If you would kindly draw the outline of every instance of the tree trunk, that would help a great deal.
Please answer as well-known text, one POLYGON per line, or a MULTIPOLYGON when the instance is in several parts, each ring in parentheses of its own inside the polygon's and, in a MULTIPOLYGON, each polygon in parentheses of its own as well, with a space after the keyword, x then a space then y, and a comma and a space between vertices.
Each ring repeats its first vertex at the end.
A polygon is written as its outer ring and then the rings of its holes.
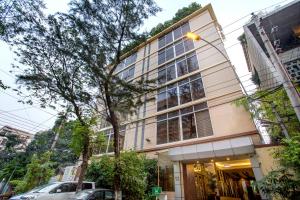
POLYGON ((122 200, 121 183, 121 176, 120 158, 120 154, 119 135, 119 125, 118 120, 116 116, 114 111, 110 110, 111 121, 113 129, 114 135, 114 148, 115 160, 114 173, 115 171, 114 178, 114 184, 115 196, 115 200, 122 200))
POLYGON ((80 172, 77 185, 76 192, 81 191, 82 189, 82 185, 86 170, 88 166, 89 154, 89 137, 85 135, 85 139, 82 153, 82 163, 80 167, 80 172))

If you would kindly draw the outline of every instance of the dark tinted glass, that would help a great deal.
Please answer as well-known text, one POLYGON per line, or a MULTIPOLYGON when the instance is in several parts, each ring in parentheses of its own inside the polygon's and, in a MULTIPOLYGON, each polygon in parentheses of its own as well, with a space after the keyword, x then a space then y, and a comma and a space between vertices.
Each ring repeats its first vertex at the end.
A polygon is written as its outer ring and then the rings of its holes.
POLYGON ((185 39, 184 42, 185 53, 186 52, 192 50, 194 47, 193 41, 189 39, 185 39))
POLYGON ((166 109, 167 109, 167 105, 166 92, 161 92, 163 93, 158 94, 157 105, 157 110, 160 111, 166 109))
POLYGON ((182 30, 182 34, 184 35, 188 32, 190 32, 190 28, 188 23, 185 24, 181 26, 182 30))
POLYGON ((180 104, 183 104, 191 101, 191 94, 190 87, 189 83, 186 84, 179 87, 180 97, 180 104))
POLYGON ((174 30, 174 40, 175 40, 181 37, 182 36, 181 27, 178 27, 178 28, 174 30))
POLYGON ((203 80, 200 79, 196 80, 192 82, 191 83, 192 94, 193 100, 199 99, 205 97, 205 95, 203 87, 202 81, 203 80))
POLYGON ((159 65, 165 62, 165 50, 161 50, 160 52, 159 50, 158 57, 158 65, 159 65))
POLYGON ((194 114, 187 114, 189 115, 182 116, 182 124, 183 134, 183 138, 184 140, 189 139, 195 138, 197 137, 196 132, 196 128, 195 123, 194 114))
POLYGON ((169 138, 169 142, 179 141, 180 139, 179 122, 179 118, 176 118, 168 120, 168 128, 169 138))
POLYGON ((175 48, 176 56, 178 56, 184 53, 184 49, 183 42, 181 41, 175 44, 175 48))
POLYGON ((187 64, 185 59, 183 60, 181 60, 176 63, 177 65, 177 69, 178 77, 183 76, 181 75, 187 74, 188 70, 187 69, 187 64))
POLYGON ((187 59, 188 71, 191 72, 195 71, 195 70, 199 69, 199 67, 196 55, 193 56, 188 58, 187 59))
POLYGON ((92 183, 83 183, 82 188, 83 189, 94 189, 92 187, 92 183))
POLYGON ((165 45, 166 45, 172 42, 173 40, 172 32, 171 32, 166 35, 165 36, 165 45))
POLYGON ((159 84, 164 84, 166 81, 166 69, 163 69, 159 71, 158 74, 158 84, 161 85, 159 84))
POLYGON ((104 198, 104 191, 98 191, 94 192, 93 197, 94 197, 93 200, 95 197, 95 200, 103 200, 104 198))
POLYGON ((134 76, 135 67, 133 65, 132 68, 131 66, 129 70, 128 68, 128 71, 127 80, 132 79, 134 76))
POLYGON ((168 91, 168 108, 170 108, 178 105, 177 89, 178 88, 174 88, 169 90, 168 91))
POLYGON ((174 66, 174 64, 169 66, 168 65, 167 72, 167 81, 170 81, 176 78, 175 64, 174 66))
POLYGON ((157 144, 160 144, 167 143, 167 119, 166 121, 158 122, 157 125, 157 144))
POLYGON ((105 191, 105 196, 104 200, 114 200, 114 195, 112 191, 105 191))
POLYGON ((170 47, 166 49, 166 53, 165 60, 167 61, 173 58, 174 58, 174 53, 172 45, 171 47, 170 47))
POLYGON ((159 48, 161 48, 165 46, 165 37, 164 36, 160 38, 159 39, 159 48))
MULTIPOLYGON (((70 183, 69 186, 69 192, 76 192, 77 184, 75 183, 70 183)), ((85 189, 83 186, 83 191, 85 189)), ((91 189, 93 188, 88 188, 91 189)))
POLYGON ((196 117, 198 136, 199 137, 203 137, 213 135, 213 131, 209 114, 209 112, 210 111, 207 110, 203 111, 195 113, 196 117))

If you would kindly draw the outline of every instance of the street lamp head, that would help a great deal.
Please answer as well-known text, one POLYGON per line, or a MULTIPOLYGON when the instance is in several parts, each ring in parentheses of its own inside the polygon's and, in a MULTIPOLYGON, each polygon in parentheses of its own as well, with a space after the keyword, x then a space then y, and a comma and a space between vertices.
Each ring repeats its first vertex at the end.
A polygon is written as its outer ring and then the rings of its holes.
POLYGON ((199 41, 201 39, 199 35, 196 34, 191 32, 187 32, 186 37, 189 39, 196 40, 194 41, 199 41))

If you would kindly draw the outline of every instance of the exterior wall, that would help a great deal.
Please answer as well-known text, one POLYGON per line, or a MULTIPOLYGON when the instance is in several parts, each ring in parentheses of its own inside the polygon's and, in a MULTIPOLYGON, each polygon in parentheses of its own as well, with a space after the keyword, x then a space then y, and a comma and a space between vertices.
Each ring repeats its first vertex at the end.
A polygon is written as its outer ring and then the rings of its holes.
POLYGON ((269 172, 278 168, 279 166, 279 164, 277 160, 272 157, 274 156, 270 155, 279 148, 281 147, 279 146, 272 146, 270 147, 264 147, 256 148, 255 150, 257 157, 258 162, 260 163, 260 167, 263 175, 265 176, 269 172))
MULTIPOLYGON (((157 109, 157 92, 153 92, 145 95, 144 100, 144 105, 137 109, 137 113, 129 117, 126 123, 126 131, 124 145, 125 150, 134 149, 140 151, 164 147, 171 145, 188 142, 206 140, 212 138, 222 137, 237 134, 257 131, 249 114, 244 110, 235 106, 231 102, 243 95, 237 79, 232 68, 226 58, 210 45, 203 41, 193 42, 194 48, 178 56, 175 54, 174 58, 170 59, 166 63, 174 61, 194 51, 198 61, 198 69, 167 82, 167 85, 173 84, 192 76, 200 73, 205 94, 205 97, 169 108, 158 112, 157 109), (201 103, 202 102, 207 102, 211 124, 213 131, 213 135, 204 137, 178 141, 174 142, 157 145, 157 128, 156 117, 159 115, 185 108, 201 103)), ((214 45, 226 55, 227 55, 225 50, 217 22, 211 6, 209 5, 195 12, 199 14, 192 14, 188 21, 190 29, 190 31, 200 35, 214 45)), ((158 68, 165 65, 165 63, 158 65, 158 53, 159 49, 158 36, 146 44, 138 49, 135 64, 135 69, 134 78, 138 80, 142 77, 149 80, 157 79, 158 75, 158 68)), ((188 20, 184 19, 176 24, 172 29, 173 30, 187 22, 188 20)), ((186 37, 182 36, 173 41, 173 44, 186 37)), ((161 36, 168 33, 172 28, 159 34, 161 36)))
POLYGON ((278 74, 272 63, 264 52, 247 26, 245 26, 244 29, 248 47, 248 50, 250 61, 251 66, 249 67, 251 70, 253 75, 255 72, 254 70, 255 68, 259 76, 261 84, 261 89, 267 89, 278 85, 281 84, 278 74))

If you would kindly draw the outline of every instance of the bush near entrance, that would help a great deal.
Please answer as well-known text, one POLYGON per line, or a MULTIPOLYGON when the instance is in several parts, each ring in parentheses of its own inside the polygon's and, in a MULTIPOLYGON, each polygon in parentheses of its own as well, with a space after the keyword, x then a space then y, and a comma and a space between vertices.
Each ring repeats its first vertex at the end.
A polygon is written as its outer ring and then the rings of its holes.
MULTIPOLYGON (((155 184, 157 179, 156 172, 157 165, 157 161, 152 159, 148 159, 143 155, 132 151, 122 152, 120 157, 121 169, 121 184, 122 192, 126 199, 126 200, 147 199, 155 199, 155 197, 151 197, 151 189, 155 184)), ((87 180, 94 181, 96 182, 96 186, 102 188, 113 188, 114 166, 115 158, 105 155, 100 158, 93 158, 91 163, 88 168, 86 176, 87 180)))

